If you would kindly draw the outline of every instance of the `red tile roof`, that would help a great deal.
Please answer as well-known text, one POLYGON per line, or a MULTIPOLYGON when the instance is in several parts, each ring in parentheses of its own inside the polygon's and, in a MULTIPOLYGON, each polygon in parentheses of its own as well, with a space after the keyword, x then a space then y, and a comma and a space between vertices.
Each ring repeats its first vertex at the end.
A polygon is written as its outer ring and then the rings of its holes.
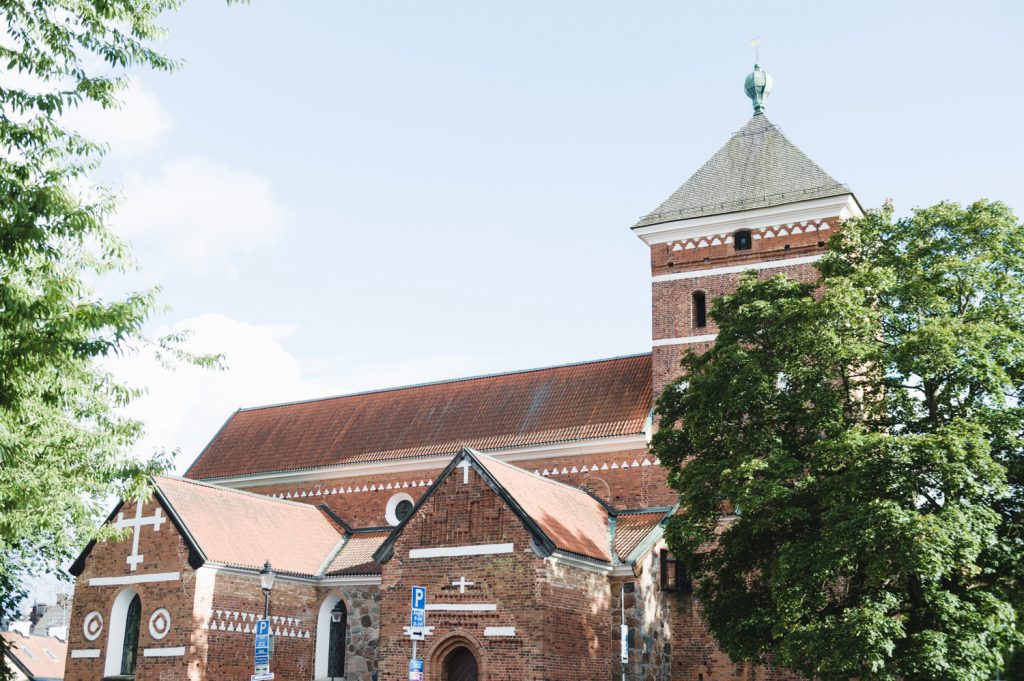
POLYGON ((640 512, 617 515, 614 543, 615 551, 620 560, 625 562, 627 558, 640 544, 659 524, 665 517, 667 513, 663 510, 651 512, 640 512))
POLYGON ((55 638, 39 636, 23 636, 16 632, 0 632, 8 646, 8 655, 15 659, 21 668, 28 671, 30 679, 63 679, 67 652, 67 644, 55 638))
POLYGON ((196 544, 210 562, 223 565, 259 569, 268 559, 277 571, 302 575, 316 575, 325 561, 333 554, 344 535, 344 530, 336 525, 324 512, 311 505, 280 500, 269 497, 180 478, 159 476, 153 479, 160 494, 196 544))
POLYGON ((558 549, 611 563, 609 512, 601 503, 584 491, 540 476, 490 457, 476 453, 476 458, 508 494, 541 529, 558 549))
POLYGON ((634 356, 380 391, 237 411, 224 425, 185 475, 199 479, 328 466, 337 464, 455 453, 463 446, 491 449, 641 433, 652 404, 650 354, 634 356))
POLYGON ((379 532, 356 533, 352 535, 338 554, 332 561, 325 571, 325 576, 380 574, 380 565, 373 560, 373 554, 387 538, 391 531, 386 530, 379 532))

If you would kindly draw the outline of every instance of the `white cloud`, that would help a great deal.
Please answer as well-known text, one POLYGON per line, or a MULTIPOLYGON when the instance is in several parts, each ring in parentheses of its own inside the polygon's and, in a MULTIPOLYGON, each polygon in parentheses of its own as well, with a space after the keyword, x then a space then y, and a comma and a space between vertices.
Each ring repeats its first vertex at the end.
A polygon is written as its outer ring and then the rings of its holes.
POLYGON ((225 355, 226 371, 217 371, 184 365, 173 372, 165 369, 152 357, 139 354, 115 360, 110 367, 120 379, 134 386, 148 388, 148 393, 130 406, 126 413, 145 422, 147 434, 135 451, 143 458, 159 448, 182 450, 176 465, 183 472, 236 408, 320 397, 475 374, 486 369, 481 358, 457 355, 442 355, 390 361, 350 360, 302 363, 284 347, 283 341, 300 331, 295 327, 286 325, 256 325, 218 314, 205 314, 198 317, 184 320, 157 333, 189 329, 194 333, 187 348, 197 353, 225 355))
POLYGON ((129 174, 124 183, 122 204, 113 222, 119 233, 143 246, 154 245, 163 258, 199 271, 206 271, 216 265, 229 267, 231 254, 272 243, 289 222, 288 214, 276 199, 270 182, 257 174, 199 157, 190 157, 164 164, 156 176, 129 174))
POLYGON ((132 81, 126 89, 117 95, 122 104, 116 108, 104 109, 94 102, 87 102, 66 112, 64 119, 65 123, 93 141, 109 143, 112 155, 128 156, 151 150, 173 126, 173 120, 156 95, 144 87, 137 81, 132 81))

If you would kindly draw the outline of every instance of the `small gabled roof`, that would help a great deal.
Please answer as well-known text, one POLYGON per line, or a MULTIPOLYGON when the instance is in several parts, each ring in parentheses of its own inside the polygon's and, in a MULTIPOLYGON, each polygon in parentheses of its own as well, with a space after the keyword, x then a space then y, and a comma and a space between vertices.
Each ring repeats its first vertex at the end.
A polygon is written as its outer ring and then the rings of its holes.
POLYGON ((463 448, 452 460, 417 503, 410 515, 393 530, 374 555, 375 561, 382 563, 390 559, 393 545, 411 519, 464 459, 468 459, 481 476, 510 507, 534 536, 538 546, 548 553, 558 550, 603 563, 612 563, 610 509, 585 491, 547 479, 468 448, 463 448))
POLYGON ((850 194, 850 189, 833 178, 798 148, 763 113, 754 116, 717 152, 678 189, 652 212, 639 220, 634 228, 672 221, 782 205, 802 201, 850 194))
MULTIPOLYGON (((17 632, 0 632, 4 639, 7 647, 7 656, 31 681, 58 681, 64 678, 65 662, 67 655, 67 643, 56 638, 41 636, 24 636, 17 632)), ((0 665, 5 663, 0 659, 0 665)))
POLYGON ((318 507, 176 477, 158 476, 154 478, 157 495, 187 533, 188 537, 207 560, 220 565, 258 569, 268 560, 278 572, 309 576, 315 576, 326 559, 344 538, 345 531, 318 507))
POLYGON ((360 531, 351 534, 342 548, 325 569, 323 573, 325 577, 338 576, 371 575, 380 574, 381 570, 380 565, 374 561, 373 556, 377 549, 381 546, 391 533, 390 528, 384 530, 365 532, 360 531))
POLYGON ((453 455, 463 446, 494 449, 637 434, 643 432, 652 405, 651 355, 645 354, 355 394, 301 402, 240 410, 232 415, 185 474, 188 478, 208 479, 426 456, 453 455))
MULTIPOLYGON (((189 547, 189 564, 195 569, 208 562, 218 565, 259 570, 268 559, 278 572, 304 576, 318 576, 326 561, 337 553, 349 531, 341 522, 323 508, 173 476, 156 476, 152 479, 154 495, 189 547)), ((86 559, 97 543, 92 540, 68 570, 76 577, 82 573, 86 559)), ((122 506, 121 501, 108 518, 108 522, 114 518, 122 506)))
POLYGON ((656 509, 620 512, 616 514, 616 523, 614 539, 614 548, 619 560, 624 563, 628 563, 633 553, 662 526, 674 509, 660 508, 656 509))

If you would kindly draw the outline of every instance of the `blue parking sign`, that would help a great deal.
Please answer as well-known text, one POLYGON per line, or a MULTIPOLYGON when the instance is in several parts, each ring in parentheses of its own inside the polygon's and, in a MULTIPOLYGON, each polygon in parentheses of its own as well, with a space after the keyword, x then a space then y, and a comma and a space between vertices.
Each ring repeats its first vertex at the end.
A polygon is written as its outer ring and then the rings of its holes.
POLYGON ((425 627, 426 588, 421 586, 413 586, 411 589, 411 627, 425 627))

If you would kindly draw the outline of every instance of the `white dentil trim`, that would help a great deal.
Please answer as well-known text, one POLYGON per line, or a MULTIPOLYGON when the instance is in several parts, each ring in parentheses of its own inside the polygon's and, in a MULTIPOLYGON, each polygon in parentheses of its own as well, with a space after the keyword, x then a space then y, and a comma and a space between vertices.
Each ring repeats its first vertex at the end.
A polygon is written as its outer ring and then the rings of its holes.
POLYGON ((440 547, 409 549, 409 559, 486 555, 513 553, 514 547, 513 543, 503 543, 501 544, 483 544, 446 547, 440 547))
POLYGON ((651 245, 732 232, 739 229, 758 229, 784 224, 837 217, 843 220, 864 215, 853 194, 843 194, 837 196, 791 203, 783 205, 672 221, 634 228, 634 233, 647 244, 651 245))
MULTIPOLYGON (((420 457, 390 461, 360 462, 320 468, 315 470, 289 471, 206 478, 204 482, 238 488, 340 479, 346 477, 361 477, 397 473, 419 472, 431 469, 443 469, 458 452, 432 457, 420 457)), ((558 459, 562 457, 578 457, 636 449, 647 450, 647 437, 643 432, 630 435, 616 435, 612 437, 596 437, 592 439, 517 446, 479 451, 502 461, 512 462, 534 459, 558 459)))
POLYGON ((659 283, 725 274, 740 273, 751 270, 760 270, 780 268, 793 265, 806 264, 815 262, 823 257, 824 253, 814 255, 783 259, 754 262, 739 265, 718 267, 714 268, 652 276, 652 282, 659 283))
MULTIPOLYGON (((203 479, 205 482, 235 488, 266 486, 388 474, 425 471, 431 469, 442 470, 458 452, 453 452, 436 456, 408 458, 399 460, 375 462, 361 462, 335 465, 314 470, 290 471, 203 479)), ((542 444, 519 447, 484 449, 479 450, 502 461, 511 462, 536 459, 569 457, 621 451, 625 449, 646 449, 646 435, 642 433, 586 440, 542 444)))

